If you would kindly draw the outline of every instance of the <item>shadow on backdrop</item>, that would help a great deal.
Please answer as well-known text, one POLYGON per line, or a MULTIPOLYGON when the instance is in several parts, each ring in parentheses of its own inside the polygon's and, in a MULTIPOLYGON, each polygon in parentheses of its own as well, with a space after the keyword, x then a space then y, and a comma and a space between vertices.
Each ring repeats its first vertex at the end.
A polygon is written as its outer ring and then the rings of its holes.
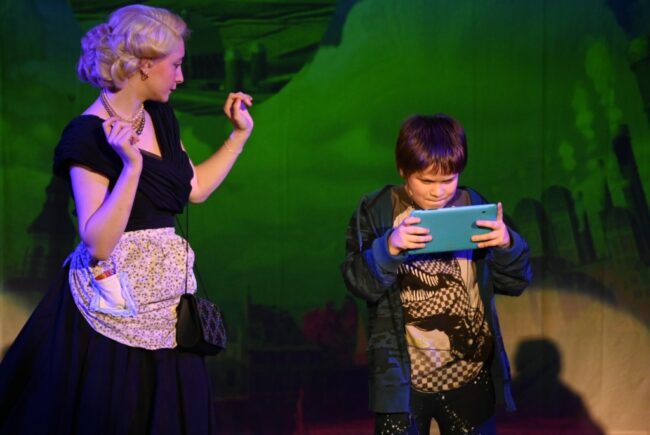
POLYGON ((544 434, 567 435, 600 435, 605 433, 592 418, 581 397, 560 379, 562 364, 561 355, 556 345, 550 340, 540 338, 523 341, 517 349, 515 356, 516 376, 513 380, 513 392, 517 405, 517 411, 511 414, 503 413, 498 415, 499 433, 507 435, 517 434, 538 435, 544 434))

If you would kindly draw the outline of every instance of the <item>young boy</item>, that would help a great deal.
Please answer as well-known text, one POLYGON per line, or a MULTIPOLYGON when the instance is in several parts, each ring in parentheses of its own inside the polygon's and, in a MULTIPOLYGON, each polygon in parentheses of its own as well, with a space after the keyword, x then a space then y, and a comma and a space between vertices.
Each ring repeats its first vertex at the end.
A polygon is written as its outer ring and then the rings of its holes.
POLYGON ((403 123, 397 140, 396 163, 405 184, 398 186, 388 185, 379 191, 362 198, 347 230, 346 258, 341 268, 348 290, 366 300, 369 320, 370 408, 376 413, 374 434, 428 434, 431 420, 435 419, 442 434, 495 434, 495 382, 504 383, 504 399, 509 410, 515 410, 509 388, 510 375, 494 305, 494 293, 520 295, 532 277, 526 241, 504 223, 502 205, 498 203, 497 221, 477 221, 477 225, 491 229, 488 233, 473 238, 480 248, 472 251, 409 255, 410 250, 420 248, 435 235, 419 225, 419 218, 408 216, 412 210, 481 204, 487 202, 473 189, 458 187, 458 178, 467 163, 467 148, 464 130, 458 122, 449 116, 440 114, 432 116, 412 116, 403 123))

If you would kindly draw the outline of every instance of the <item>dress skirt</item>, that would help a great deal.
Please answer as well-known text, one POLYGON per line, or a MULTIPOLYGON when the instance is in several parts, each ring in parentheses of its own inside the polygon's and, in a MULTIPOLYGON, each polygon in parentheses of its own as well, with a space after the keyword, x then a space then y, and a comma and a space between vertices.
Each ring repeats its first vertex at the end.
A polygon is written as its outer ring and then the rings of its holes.
POLYGON ((0 434, 193 434, 216 434, 216 416, 211 393, 209 377, 203 357, 171 348, 152 350, 127 346, 98 333, 88 325, 72 298, 68 280, 69 270, 65 266, 37 307, 0 364, 0 434))

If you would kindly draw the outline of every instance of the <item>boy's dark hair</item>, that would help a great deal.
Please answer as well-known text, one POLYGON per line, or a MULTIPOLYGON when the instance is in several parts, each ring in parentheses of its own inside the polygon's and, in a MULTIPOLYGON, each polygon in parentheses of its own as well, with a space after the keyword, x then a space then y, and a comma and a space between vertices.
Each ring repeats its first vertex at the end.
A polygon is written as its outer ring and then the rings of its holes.
POLYGON ((467 160, 467 149, 465 133, 461 124, 450 116, 443 114, 436 114, 432 116, 415 115, 408 118, 403 122, 399 132, 396 148, 396 163, 403 176, 407 177, 414 173, 432 167, 437 173, 446 175, 456 173, 460 174, 466 166, 467 160))

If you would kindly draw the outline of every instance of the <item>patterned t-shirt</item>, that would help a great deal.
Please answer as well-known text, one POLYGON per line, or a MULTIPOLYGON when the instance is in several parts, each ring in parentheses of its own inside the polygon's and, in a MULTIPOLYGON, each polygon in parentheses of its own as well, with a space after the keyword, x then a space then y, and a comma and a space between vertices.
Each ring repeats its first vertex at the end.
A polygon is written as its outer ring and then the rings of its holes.
MULTIPOLYGON (((476 279, 476 266, 472 259, 473 250, 456 252, 412 255, 398 268, 398 280, 401 290, 400 295, 404 311, 408 349, 411 363, 411 385, 417 390, 427 392, 445 391, 461 387, 476 376, 490 355, 492 348, 492 339, 476 279)), ((415 206, 402 187, 395 191, 394 228, 411 213, 415 206)), ((457 194, 450 202, 450 206, 470 205, 467 193, 459 190, 457 194)))

